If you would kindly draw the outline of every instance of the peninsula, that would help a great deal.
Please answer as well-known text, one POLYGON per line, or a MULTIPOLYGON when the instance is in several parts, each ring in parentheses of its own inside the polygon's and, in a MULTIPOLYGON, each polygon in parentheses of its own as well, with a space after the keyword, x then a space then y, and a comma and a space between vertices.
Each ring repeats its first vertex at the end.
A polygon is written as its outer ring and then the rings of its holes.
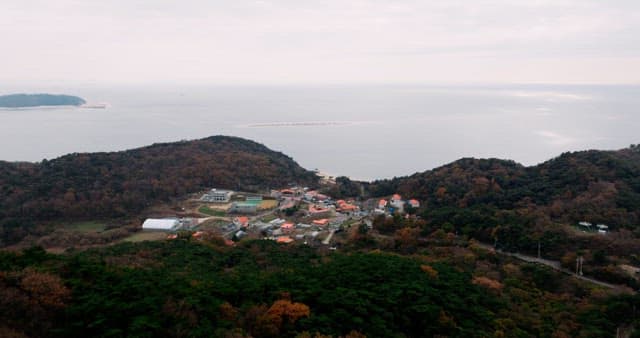
POLYGON ((23 108, 45 106, 79 106, 85 104, 85 100, 77 96, 63 95, 41 94, 13 94, 9 95, 0 95, 0 108, 23 108))

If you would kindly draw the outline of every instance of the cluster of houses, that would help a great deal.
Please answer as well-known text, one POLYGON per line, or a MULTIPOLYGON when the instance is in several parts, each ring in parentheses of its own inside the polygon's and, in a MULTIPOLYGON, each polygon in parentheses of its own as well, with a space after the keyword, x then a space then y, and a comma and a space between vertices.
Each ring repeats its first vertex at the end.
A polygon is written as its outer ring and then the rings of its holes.
POLYGON ((596 231, 600 234, 607 234, 609 229, 610 228, 606 225, 602 224, 596 224, 595 226, 591 223, 586 221, 582 221, 577 224, 586 231, 593 231, 598 230, 596 231))
POLYGON ((389 199, 380 199, 377 204, 377 206, 374 210, 374 213, 381 214, 387 213, 402 212, 405 210, 406 206, 413 208, 420 208, 420 202, 415 199, 404 200, 401 195, 395 194, 389 199))
POLYGON ((338 228, 344 220, 342 219, 333 219, 331 220, 326 218, 314 220, 308 223, 297 223, 285 220, 286 219, 277 218, 266 223, 260 222, 254 224, 257 228, 266 238, 274 240, 280 243, 289 243, 297 240, 306 242, 317 239, 320 234, 329 230, 338 228))
MULTIPOLYGON (((274 240, 280 243, 289 243, 295 241, 311 242, 323 234, 327 234, 339 229, 350 218, 367 216, 374 205, 367 203, 359 203, 354 200, 334 200, 329 196, 320 192, 301 187, 290 187, 284 189, 272 190, 269 197, 238 194, 232 190, 218 189, 212 189, 203 194, 198 200, 202 202, 223 204, 228 214, 238 214, 230 222, 216 228, 227 238, 240 239, 250 234, 274 240), (271 204, 270 208, 277 208, 282 211, 296 206, 296 213, 288 220, 277 218, 270 221, 251 221, 247 215, 252 215, 261 210, 260 206, 263 201, 271 204)), ((175 232, 179 230, 196 230, 198 219, 167 218, 163 219, 146 219, 143 225, 143 230, 162 231, 170 232, 169 237, 176 238, 175 232)), ((394 194, 390 199, 380 199, 375 207, 374 213, 386 213, 403 212, 407 207, 420 208, 420 203, 414 199, 405 200, 398 194, 394 194)), ((204 235, 203 231, 195 231, 192 236, 196 237, 204 235)))

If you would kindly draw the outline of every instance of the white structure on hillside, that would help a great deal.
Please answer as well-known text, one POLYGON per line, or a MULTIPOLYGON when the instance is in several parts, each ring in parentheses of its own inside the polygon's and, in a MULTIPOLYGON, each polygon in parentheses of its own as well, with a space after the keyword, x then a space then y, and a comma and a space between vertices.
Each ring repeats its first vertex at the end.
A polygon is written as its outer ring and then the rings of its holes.
POLYGON ((167 219, 148 219, 143 223, 142 228, 144 230, 167 231, 174 231, 179 228, 181 223, 178 219, 174 218, 169 218, 167 219))
POLYGON ((201 201, 208 202, 226 203, 230 200, 232 193, 234 192, 229 190, 211 189, 210 191, 203 195, 200 199, 201 201))
POLYGON ((404 200, 402 200, 402 197, 398 194, 394 194, 391 199, 390 202, 391 205, 396 208, 400 210, 402 210, 404 206, 404 200))
POLYGON ((592 223, 584 221, 580 222, 578 224, 583 227, 590 228, 592 227, 592 223))
POLYGON ((419 208, 420 206, 420 202, 418 200, 414 199, 410 199, 408 202, 409 205, 413 208, 419 208))
POLYGON ((607 234, 609 227, 607 225, 601 224, 597 224, 596 226, 598 229, 598 233, 603 234, 607 234))

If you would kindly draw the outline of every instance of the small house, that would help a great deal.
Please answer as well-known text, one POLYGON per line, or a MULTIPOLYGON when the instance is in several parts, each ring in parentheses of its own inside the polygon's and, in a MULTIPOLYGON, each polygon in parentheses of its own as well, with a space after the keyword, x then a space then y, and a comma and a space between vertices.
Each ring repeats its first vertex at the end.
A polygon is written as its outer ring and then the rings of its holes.
POLYGON ((598 229, 598 233, 603 234, 607 234, 609 227, 607 225, 601 224, 597 224, 596 226, 598 229))
POLYGON ((249 224, 249 218, 245 216, 238 216, 240 217, 236 217, 233 219, 233 223, 240 227, 247 227, 249 224))
POLYGON ((268 223, 275 227, 278 227, 286 222, 285 220, 278 218, 272 220, 268 223))
POLYGON ((329 220, 327 219, 317 219, 319 220, 314 220, 312 221, 313 225, 322 226, 326 226, 329 222, 329 220))
POLYGON ((387 205, 388 202, 386 200, 382 199, 380 201, 379 199, 378 205, 378 209, 380 209, 384 210, 384 209, 387 205))
POLYGON ((330 215, 331 214, 331 210, 325 207, 320 206, 316 205, 309 205, 308 210, 308 212, 309 216, 316 217, 322 217, 322 216, 326 217, 330 215))
POLYGON ((285 244, 290 243, 294 241, 291 237, 287 236, 280 236, 282 237, 278 237, 276 240, 277 243, 281 243, 285 244))
POLYGON ((584 221, 580 222, 578 224, 583 227, 588 228, 590 229, 592 226, 592 224, 588 222, 584 221))
POLYGON ((395 208, 402 209, 403 207, 404 202, 402 199, 401 195, 398 194, 394 194, 391 199, 391 205, 395 207, 395 208))
POLYGON ((294 230, 295 226, 293 223, 284 223, 281 227, 282 231, 286 233, 294 230))
POLYGON ((410 199, 408 202, 409 205, 413 208, 419 208, 420 206, 420 202, 418 200, 414 199, 410 199))

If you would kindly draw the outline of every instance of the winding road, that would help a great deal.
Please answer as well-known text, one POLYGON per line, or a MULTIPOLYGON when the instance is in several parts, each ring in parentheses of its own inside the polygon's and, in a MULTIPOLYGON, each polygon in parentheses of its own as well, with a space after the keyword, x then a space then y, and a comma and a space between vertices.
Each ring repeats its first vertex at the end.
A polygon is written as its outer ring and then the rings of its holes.
POLYGON ((544 265, 558 271, 574 277, 581 280, 585 281, 604 287, 623 292, 636 294, 636 292, 627 287, 608 283, 592 278, 577 274, 570 270, 563 268, 560 262, 558 261, 549 260, 517 253, 506 252, 501 250, 496 250, 492 245, 476 242, 476 245, 487 250, 496 252, 500 254, 516 258, 522 261, 544 265))

